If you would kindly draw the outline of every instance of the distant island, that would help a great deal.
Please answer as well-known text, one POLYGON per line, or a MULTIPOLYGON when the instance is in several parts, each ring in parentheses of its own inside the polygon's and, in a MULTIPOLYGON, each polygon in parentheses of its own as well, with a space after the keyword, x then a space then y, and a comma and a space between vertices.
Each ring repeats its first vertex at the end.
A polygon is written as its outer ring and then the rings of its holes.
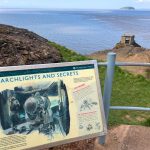
POLYGON ((133 7, 123 7, 120 9, 129 10, 135 10, 135 8, 133 7))

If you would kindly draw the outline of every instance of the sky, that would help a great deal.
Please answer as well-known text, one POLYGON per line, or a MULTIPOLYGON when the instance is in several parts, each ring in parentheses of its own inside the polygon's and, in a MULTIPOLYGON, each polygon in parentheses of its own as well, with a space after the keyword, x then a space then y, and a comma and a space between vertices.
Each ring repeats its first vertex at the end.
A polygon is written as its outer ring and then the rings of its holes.
POLYGON ((36 8, 53 9, 118 9, 125 6, 132 6, 136 8, 137 9, 150 9, 150 0, 0 0, 0 8, 36 8))

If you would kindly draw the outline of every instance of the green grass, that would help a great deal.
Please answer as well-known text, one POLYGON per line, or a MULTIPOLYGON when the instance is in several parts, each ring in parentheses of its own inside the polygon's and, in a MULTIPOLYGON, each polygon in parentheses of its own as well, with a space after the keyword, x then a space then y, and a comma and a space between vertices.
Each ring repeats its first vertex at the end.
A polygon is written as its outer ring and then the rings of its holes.
MULTIPOLYGON (((136 76, 126 71, 124 71, 120 68, 116 66, 113 84, 112 96, 111 101, 111 105, 118 106, 135 106, 146 107, 150 107, 150 80, 145 79, 143 76, 139 75, 136 76)), ((109 125, 112 126, 122 124, 141 125, 150 126, 150 112, 139 111, 135 111, 115 110, 111 110, 110 112, 109 121, 109 125)), ((66 48, 55 43, 50 42, 50 44, 57 48, 60 52, 63 58, 63 61, 68 61, 66 62, 73 61, 80 61, 90 59, 86 57, 66 48)), ((106 68, 104 67, 99 67, 99 73, 101 81, 102 91, 103 91, 105 75, 106 68)))
MULTIPOLYGON (((117 105, 124 106, 133 106, 146 107, 150 107, 150 81, 147 80, 141 76, 135 76, 127 72, 123 71, 119 68, 116 68, 115 72, 115 76, 114 78, 112 95, 111 104, 117 106, 117 105)), ((143 125, 146 120, 150 118, 150 112, 132 111, 120 111, 114 110, 110 112, 109 124, 111 125, 122 124, 132 124, 139 125, 137 124, 143 125)))
POLYGON ((63 46, 57 44, 53 42, 49 42, 50 44, 51 45, 55 47, 55 48, 59 50, 63 58, 63 61, 66 62, 78 61, 82 61, 87 60, 87 57, 84 56, 75 52, 72 50, 70 50, 63 46))

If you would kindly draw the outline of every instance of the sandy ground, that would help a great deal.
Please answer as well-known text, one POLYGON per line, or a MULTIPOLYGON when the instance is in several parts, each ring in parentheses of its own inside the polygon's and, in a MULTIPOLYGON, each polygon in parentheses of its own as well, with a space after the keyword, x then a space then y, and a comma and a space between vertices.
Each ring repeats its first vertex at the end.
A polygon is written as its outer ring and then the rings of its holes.
POLYGON ((120 125, 122 126, 119 126, 109 130, 108 133, 106 140, 106 144, 103 146, 99 145, 98 143, 98 139, 94 139, 86 140, 69 144, 64 145, 48 149, 51 150, 150 150, 150 127, 136 126, 124 125, 120 125))

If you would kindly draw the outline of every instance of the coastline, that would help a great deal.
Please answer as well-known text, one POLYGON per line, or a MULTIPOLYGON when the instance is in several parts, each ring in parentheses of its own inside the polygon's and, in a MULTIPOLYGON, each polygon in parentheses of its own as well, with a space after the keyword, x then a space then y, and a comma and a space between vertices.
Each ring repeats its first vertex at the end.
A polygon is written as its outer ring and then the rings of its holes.
POLYGON ((88 54, 95 51, 100 50, 112 48, 114 44, 118 41, 122 33, 131 32, 136 35, 138 43, 141 43, 142 46, 148 48, 150 47, 149 40, 149 29, 150 19, 149 17, 150 11, 147 12, 142 10, 129 11, 109 9, 99 10, 63 10, 57 9, 52 10, 45 9, 44 12, 41 8, 41 11, 36 9, 29 9, 21 12, 19 8, 17 12, 11 12, 11 8, 10 10, 4 12, 0 12, 0 22, 4 24, 8 24, 28 29, 46 38, 51 41, 58 43, 83 54, 88 54), (16 20, 13 19, 15 16, 16 20), (29 21, 32 20, 32 23, 29 21))

